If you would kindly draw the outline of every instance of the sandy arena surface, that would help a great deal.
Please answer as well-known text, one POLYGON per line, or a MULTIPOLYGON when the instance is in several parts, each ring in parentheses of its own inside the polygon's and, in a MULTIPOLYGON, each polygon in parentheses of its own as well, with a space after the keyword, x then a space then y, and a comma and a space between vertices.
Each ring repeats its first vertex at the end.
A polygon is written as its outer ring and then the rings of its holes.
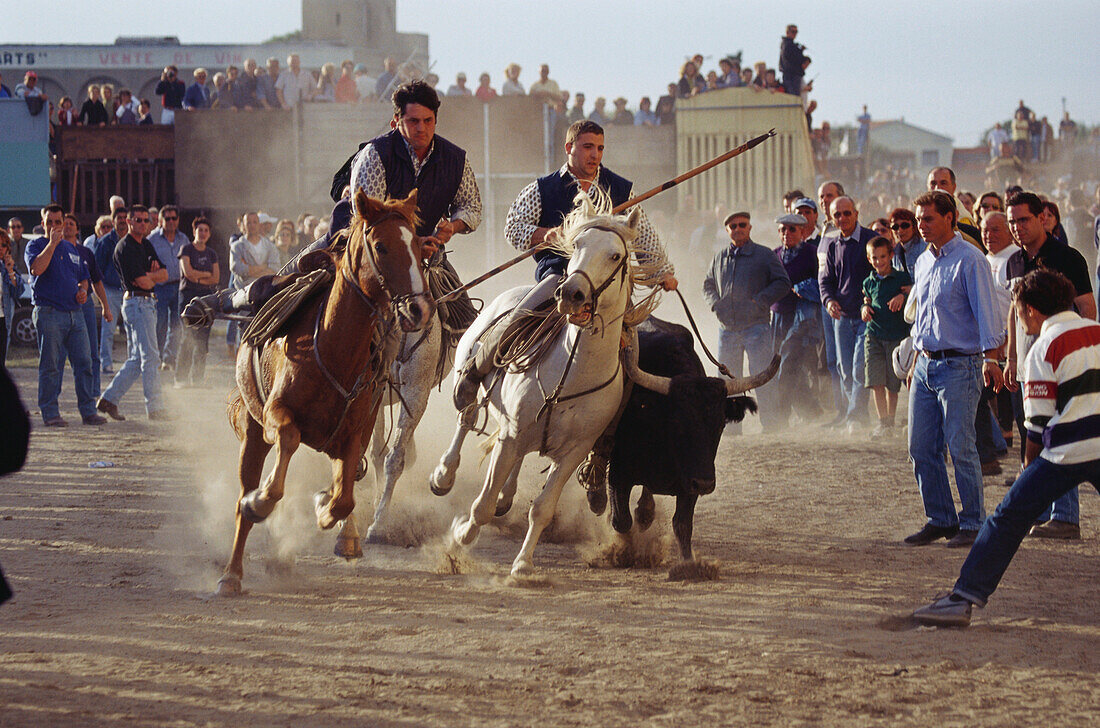
MULTIPOLYGON (((900 438, 879 442, 810 427, 767 441, 754 421, 745 436, 724 438, 718 456, 719 488, 699 502, 695 531, 696 553, 721 564, 717 581, 669 582, 670 555, 659 567, 623 569, 599 565, 611 541, 608 527, 586 512, 579 486, 571 480, 555 525, 536 552, 539 577, 519 587, 506 579, 543 463, 529 458, 513 510, 501 528, 488 528, 454 573, 442 551, 442 534, 454 514, 466 510, 484 472, 469 445, 455 490, 443 499, 430 495, 425 480, 454 421, 445 397, 436 395, 419 438, 420 458, 399 485, 386 546, 367 546, 365 558, 350 564, 332 555, 334 533, 318 533, 308 499, 328 480, 327 460, 302 450, 292 465, 287 497, 269 522, 252 530, 242 598, 209 598, 230 550, 237 444, 224 416, 225 387, 166 391, 179 422, 151 424, 141 414, 139 386, 122 401, 128 421, 99 428, 80 427, 68 374, 61 409, 73 425, 59 430, 36 429, 26 470, 0 481, 0 560, 17 596, 0 609, 0 726, 114 725, 657 726, 726 724, 825 725, 1095 725, 1100 712, 1099 497, 1082 489, 1083 541, 1072 543, 1027 541, 991 603, 966 631, 913 628, 904 616, 952 583, 965 554, 940 545, 907 550, 898 541, 922 524, 920 502, 900 438), (112 460, 114 468, 90 469, 97 460, 112 460)), ((642 558, 658 561, 671 550, 670 501, 660 498, 657 522, 633 547, 642 558)), ((26 403, 35 411, 35 370, 14 369, 26 403)), ((1000 477, 986 479, 986 506, 991 510, 1005 493, 1000 477)), ((361 523, 373 495, 370 476, 358 488, 361 523)), ((229 381, 221 350, 213 355, 212 379, 229 381)))

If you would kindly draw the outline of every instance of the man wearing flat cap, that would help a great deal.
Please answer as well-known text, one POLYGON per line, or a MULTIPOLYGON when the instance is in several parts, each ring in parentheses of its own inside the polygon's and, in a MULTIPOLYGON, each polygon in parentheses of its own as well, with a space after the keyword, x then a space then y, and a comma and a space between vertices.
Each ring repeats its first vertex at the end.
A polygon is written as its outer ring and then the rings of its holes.
POLYGON ((812 230, 805 215, 797 213, 787 213, 775 219, 781 244, 774 252, 782 264, 792 284, 791 291, 771 307, 774 348, 784 356, 780 371, 775 380, 776 394, 777 418, 783 425, 788 421, 789 413, 794 409, 806 422, 820 417, 821 409, 812 390, 810 377, 816 363, 817 347, 821 340, 821 325, 818 315, 820 300, 817 278, 817 259, 816 244, 806 239, 807 228, 812 230))
MULTIPOLYGON (((779 258, 769 249, 752 241, 750 215, 744 211, 731 213, 725 220, 724 224, 731 243, 715 255, 703 285, 704 297, 719 320, 719 358, 734 376, 743 376, 744 361, 747 356, 749 372, 755 373, 765 369, 773 354, 772 333, 770 325, 770 306, 784 298, 791 290, 791 282, 779 258)), ((770 401, 770 385, 764 385, 757 393, 761 421, 766 431, 777 427, 776 410, 770 401)), ((740 433, 740 425, 732 422, 728 427, 735 435, 740 433)))

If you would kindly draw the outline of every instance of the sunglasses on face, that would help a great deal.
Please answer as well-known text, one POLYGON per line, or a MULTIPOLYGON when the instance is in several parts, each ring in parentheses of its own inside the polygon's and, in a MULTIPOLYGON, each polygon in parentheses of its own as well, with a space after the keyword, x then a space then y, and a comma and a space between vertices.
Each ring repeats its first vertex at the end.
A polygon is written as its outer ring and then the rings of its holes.
POLYGON ((130 221, 131 224, 146 224, 149 222, 149 218, 145 217, 146 218, 131 218, 130 221))
POLYGON ((890 225, 890 229, 895 231, 908 229, 911 227, 911 223, 907 222, 903 222, 901 223, 895 223, 890 225))
POLYGON ((834 217, 846 217, 851 216, 855 214, 853 211, 845 210, 834 212, 834 217))
POLYGON ((750 223, 745 221, 740 222, 731 222, 727 227, 731 229, 740 229, 747 228, 750 223))
POLYGON ((164 216, 163 220, 168 221, 173 221, 178 220, 178 216, 172 215, 170 216, 164 216))
POLYGON ((794 225, 785 225, 787 224, 781 226, 780 230, 783 232, 797 232, 799 228, 794 225))

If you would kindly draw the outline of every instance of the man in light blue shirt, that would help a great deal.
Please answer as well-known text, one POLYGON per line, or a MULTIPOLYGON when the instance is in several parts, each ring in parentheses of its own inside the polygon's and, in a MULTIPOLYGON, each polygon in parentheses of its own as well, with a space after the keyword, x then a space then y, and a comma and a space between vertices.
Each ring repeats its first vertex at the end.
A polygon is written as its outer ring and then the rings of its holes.
POLYGON ((179 229, 179 209, 173 205, 163 205, 160 211, 160 225, 149 234, 147 240, 152 245, 161 264, 168 272, 168 280, 154 286, 157 313, 156 334, 162 370, 174 366, 180 343, 179 291, 181 272, 178 256, 183 247, 191 242, 179 229))
POLYGON ((955 231, 956 208, 953 196, 934 190, 915 199, 917 226, 928 247, 915 262, 913 295, 916 314, 912 329, 914 346, 918 353, 909 374, 909 450, 928 521, 923 528, 905 539, 907 545, 922 546, 947 537, 949 547, 967 547, 973 543, 985 517, 980 463, 977 451, 974 417, 983 382, 999 391, 1003 382, 995 353, 1004 340, 1004 327, 997 314, 991 268, 981 252, 955 231), (944 460, 945 444, 951 453, 962 512, 955 512, 944 460))

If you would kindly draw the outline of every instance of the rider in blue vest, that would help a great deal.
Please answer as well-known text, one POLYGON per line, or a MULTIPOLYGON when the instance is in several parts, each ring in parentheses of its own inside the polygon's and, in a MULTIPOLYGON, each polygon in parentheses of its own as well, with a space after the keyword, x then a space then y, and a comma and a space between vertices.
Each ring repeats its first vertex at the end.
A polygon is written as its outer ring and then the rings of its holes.
MULTIPOLYGON (((256 310, 276 292, 294 280, 301 271, 299 263, 308 253, 329 247, 336 234, 351 222, 353 193, 361 189, 367 196, 379 199, 404 199, 415 187, 418 191, 417 212, 420 223, 415 232, 422 238, 422 249, 425 257, 433 255, 455 235, 472 232, 480 225, 482 208, 479 190, 465 150, 434 133, 440 101, 437 92, 423 81, 413 81, 397 88, 393 95, 394 114, 390 131, 361 145, 359 150, 334 176, 332 195, 337 204, 332 213, 329 233, 308 247, 285 266, 278 276, 264 276, 240 291, 229 290, 195 299, 184 312, 184 320, 190 325, 207 325, 212 319, 203 309, 221 313, 256 310)), ((451 265, 443 257, 441 264, 453 273, 451 265)))
MULTIPOLYGON (((595 122, 581 119, 567 129, 565 145, 566 162, 560 169, 527 185, 512 204, 505 221, 505 236, 514 247, 522 251, 541 246, 559 236, 564 217, 572 210, 579 188, 589 194, 593 186, 600 186, 610 197, 613 205, 618 206, 632 197, 632 182, 601 166, 604 149, 604 129, 595 122)), ((514 318, 508 315, 482 336, 481 348, 465 364, 455 385, 454 402, 461 411, 475 402, 481 381, 492 371, 501 335, 514 318)), ((551 299, 566 271, 568 259, 550 250, 542 249, 534 254, 537 284, 513 311, 536 309, 551 299)), ((674 290, 677 283, 672 266, 651 223, 643 213, 640 232, 634 244, 636 250, 662 259, 663 289, 674 290)))

